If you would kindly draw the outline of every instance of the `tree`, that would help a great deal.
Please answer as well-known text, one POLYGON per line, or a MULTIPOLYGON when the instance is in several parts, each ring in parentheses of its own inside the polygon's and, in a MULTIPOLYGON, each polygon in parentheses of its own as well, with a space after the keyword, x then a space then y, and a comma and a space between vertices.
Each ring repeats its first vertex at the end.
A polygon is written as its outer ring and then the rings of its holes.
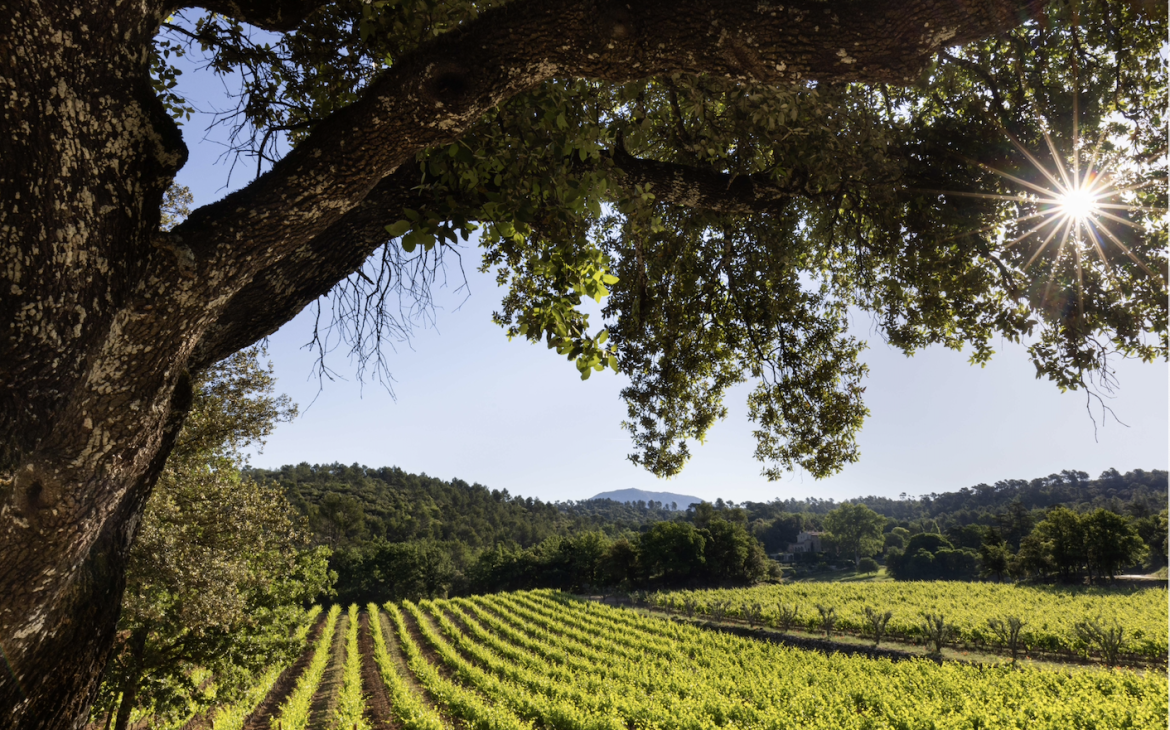
POLYGON ((1168 511, 1164 508, 1160 513, 1147 516, 1136 520, 1135 527, 1148 549, 1149 566, 1155 569, 1167 565, 1168 550, 1167 531, 1168 511))
POLYGON ((275 422, 296 413, 285 398, 273 398, 271 374, 258 363, 256 350, 240 352, 210 369, 197 385, 191 413, 144 512, 142 527, 129 558, 126 589, 112 661, 107 666, 98 705, 107 712, 117 710, 114 730, 125 730, 134 708, 150 708, 155 717, 165 717, 211 701, 191 675, 195 668, 210 672, 216 700, 221 702, 246 688, 245 679, 280 657, 301 649, 291 642, 292 629, 303 616, 302 606, 327 587, 327 549, 308 550, 303 529, 290 518, 291 508, 277 487, 240 477, 240 448, 269 434, 275 422))
POLYGON ((701 532, 688 522, 660 522, 655 524, 639 539, 639 562, 647 581, 659 581, 665 584, 679 584, 689 579, 700 577, 704 564, 705 538, 701 532))
POLYGON ((825 516, 824 525, 838 545, 848 553, 853 553, 855 566, 859 565, 861 557, 871 555, 881 551, 883 544, 885 519, 863 504, 845 503, 825 516))
POLYGON ((1108 510, 1100 508, 1082 518, 1081 523, 1084 535, 1086 560, 1091 575, 1113 579, 1119 569, 1137 564, 1145 557, 1147 550, 1133 525, 1125 518, 1108 510))
POLYGON ((1004 575, 1008 572, 1012 554, 1008 544, 989 529, 984 542, 979 548, 980 575, 984 577, 995 577, 997 582, 1001 581, 1004 575))
POLYGON ((1043 553, 1063 580, 1070 581, 1086 565, 1087 557, 1084 525, 1079 515, 1064 507, 1056 507, 1048 512, 1044 519, 1037 524, 1032 534, 1042 547, 1043 553))
POLYGON ((510 334, 547 342, 585 375, 608 366, 625 372, 635 461, 661 475, 675 473, 723 412, 725 389, 750 378, 759 457, 772 477, 799 466, 820 477, 857 458, 855 436, 865 414, 859 343, 845 334, 848 306, 870 312, 889 341, 908 353, 932 343, 971 347, 975 361, 986 361, 996 337, 1034 336, 1030 354, 1040 372, 1065 388, 1085 388, 1113 351, 1150 360, 1165 353, 1164 226, 1144 208, 1164 195, 1157 102, 1164 11, 1158 4, 1052 4, 1031 0, 763 4, 748 0, 622 3, 588 0, 459 1, 203 0, 211 14, 173 18, 181 2, 59 4, 19 0, 0 7, 5 46, 0 72, 9 89, 0 132, 0 251, 0 638, 13 673, 0 676, 0 712, 26 727, 70 727, 86 714, 113 644, 127 558, 147 499, 190 407, 193 379, 223 358, 264 337, 337 285, 335 308, 359 360, 378 370, 377 343, 410 330, 390 313, 426 303, 428 277, 460 236, 480 224, 484 261, 509 287, 498 318, 510 334), (1050 126, 1061 149, 1070 149, 1070 68, 1082 96, 1076 127, 1092 138, 1112 124, 1098 166, 1127 158, 1115 215, 1131 221, 1092 258, 1078 248, 1022 235, 1039 203, 988 167, 1039 180, 1004 140, 1038 151, 1050 126), (160 229, 160 202, 188 153, 172 115, 184 114, 168 56, 204 52, 213 68, 241 77, 238 151, 275 164, 243 189, 197 210, 170 231, 160 229), (579 299, 607 295, 611 328, 591 331, 579 299), (257 43, 245 23, 278 37, 257 43))
POLYGON ((706 539, 703 555, 703 568, 707 579, 717 582, 753 583, 764 578, 767 573, 767 558, 760 543, 740 524, 717 517, 709 522, 707 526, 701 531, 706 539))

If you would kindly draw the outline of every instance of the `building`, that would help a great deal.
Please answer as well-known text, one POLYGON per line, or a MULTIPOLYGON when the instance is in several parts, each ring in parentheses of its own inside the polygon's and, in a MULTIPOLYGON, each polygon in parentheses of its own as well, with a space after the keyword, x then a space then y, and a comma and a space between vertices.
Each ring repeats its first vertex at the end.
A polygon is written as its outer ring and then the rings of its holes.
POLYGON ((788 544, 788 552, 795 554, 808 553, 817 553, 822 552, 822 536, 826 533, 817 531, 810 532, 799 532, 796 542, 788 544))

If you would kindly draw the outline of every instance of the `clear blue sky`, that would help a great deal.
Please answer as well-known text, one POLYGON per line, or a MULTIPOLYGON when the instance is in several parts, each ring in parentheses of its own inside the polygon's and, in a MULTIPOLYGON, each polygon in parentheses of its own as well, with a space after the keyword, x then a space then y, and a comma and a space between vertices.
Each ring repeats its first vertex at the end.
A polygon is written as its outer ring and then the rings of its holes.
MULTIPOLYGON (((856 333, 870 340, 866 402, 872 413, 860 435, 861 461, 821 482, 799 472, 772 484, 760 476, 742 388, 728 394, 729 418, 713 428, 705 445, 692 444, 693 459, 680 477, 662 481, 628 463, 629 440, 619 426, 625 415, 621 377, 607 371, 581 383, 573 366, 542 346, 508 340, 489 319, 501 296, 490 277, 474 273, 477 251, 466 251, 470 292, 437 291, 437 328, 419 331, 412 342, 387 355, 395 380, 396 401, 378 384, 359 385, 342 351, 336 352, 330 365, 350 380, 327 383, 321 393, 312 374, 313 356, 301 348, 309 339, 312 322, 304 313, 271 337, 270 352, 280 389, 301 405, 302 415, 293 423, 281 425, 252 463, 263 468, 301 462, 389 465, 446 479, 457 478, 548 500, 585 499, 600 491, 632 487, 737 501, 810 496, 839 499, 864 495, 924 494, 1010 478, 1032 478, 1071 468, 1095 476, 1105 469, 1168 468, 1168 365, 1117 362, 1119 389, 1109 405, 1126 426, 1097 414, 1096 435, 1083 393, 1061 393, 1047 381, 1038 381, 1022 347, 1004 343, 993 363, 982 369, 967 364, 965 355, 935 347, 908 359, 881 343, 863 314, 853 323, 856 333)), ((192 156, 177 181, 190 187, 199 206, 250 180, 249 164, 238 165, 229 183, 220 132, 203 133, 211 118, 201 112, 182 128, 192 156)), ((189 68, 180 86, 203 112, 231 107, 220 81, 189 68)))

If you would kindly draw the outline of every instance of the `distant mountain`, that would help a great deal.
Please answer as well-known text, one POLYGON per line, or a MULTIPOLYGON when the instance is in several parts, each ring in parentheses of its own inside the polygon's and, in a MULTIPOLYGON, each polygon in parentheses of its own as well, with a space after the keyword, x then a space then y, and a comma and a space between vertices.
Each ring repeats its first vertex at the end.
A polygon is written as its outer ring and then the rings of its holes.
POLYGON ((684 510, 692 503, 699 503, 703 501, 699 498, 691 496, 665 492, 647 491, 633 488, 600 493, 594 496, 590 500, 602 500, 607 499, 619 502, 657 501, 669 507, 672 502, 677 504, 677 509, 684 510))

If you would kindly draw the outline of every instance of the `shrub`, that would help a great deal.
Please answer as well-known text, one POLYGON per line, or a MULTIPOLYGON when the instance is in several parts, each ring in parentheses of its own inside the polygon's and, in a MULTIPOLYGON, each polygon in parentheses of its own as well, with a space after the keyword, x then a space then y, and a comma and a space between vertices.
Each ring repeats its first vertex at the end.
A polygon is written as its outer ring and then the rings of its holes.
POLYGON ((1022 629, 1027 623, 1015 616, 1008 616, 1006 620, 996 619, 989 619, 988 624, 999 643, 1010 651, 1013 665, 1017 662, 1019 652, 1023 647, 1020 635, 1022 629))
POLYGON ((787 633, 799 620, 799 607, 796 603, 790 606, 782 603, 778 607, 776 619, 776 625, 782 633, 787 633))
POLYGON ((835 607, 818 605, 816 607, 821 616, 820 629, 825 632, 826 638, 831 638, 837 619, 835 607))
POLYGON ((886 628, 888 623, 892 617, 892 611, 887 611, 882 613, 870 607, 864 607, 866 627, 866 634, 874 639, 875 647, 879 645, 882 637, 886 632, 886 628))
POLYGON ((866 574, 878 572, 880 567, 876 560, 870 557, 865 557, 860 560, 857 566, 858 572, 866 574))

